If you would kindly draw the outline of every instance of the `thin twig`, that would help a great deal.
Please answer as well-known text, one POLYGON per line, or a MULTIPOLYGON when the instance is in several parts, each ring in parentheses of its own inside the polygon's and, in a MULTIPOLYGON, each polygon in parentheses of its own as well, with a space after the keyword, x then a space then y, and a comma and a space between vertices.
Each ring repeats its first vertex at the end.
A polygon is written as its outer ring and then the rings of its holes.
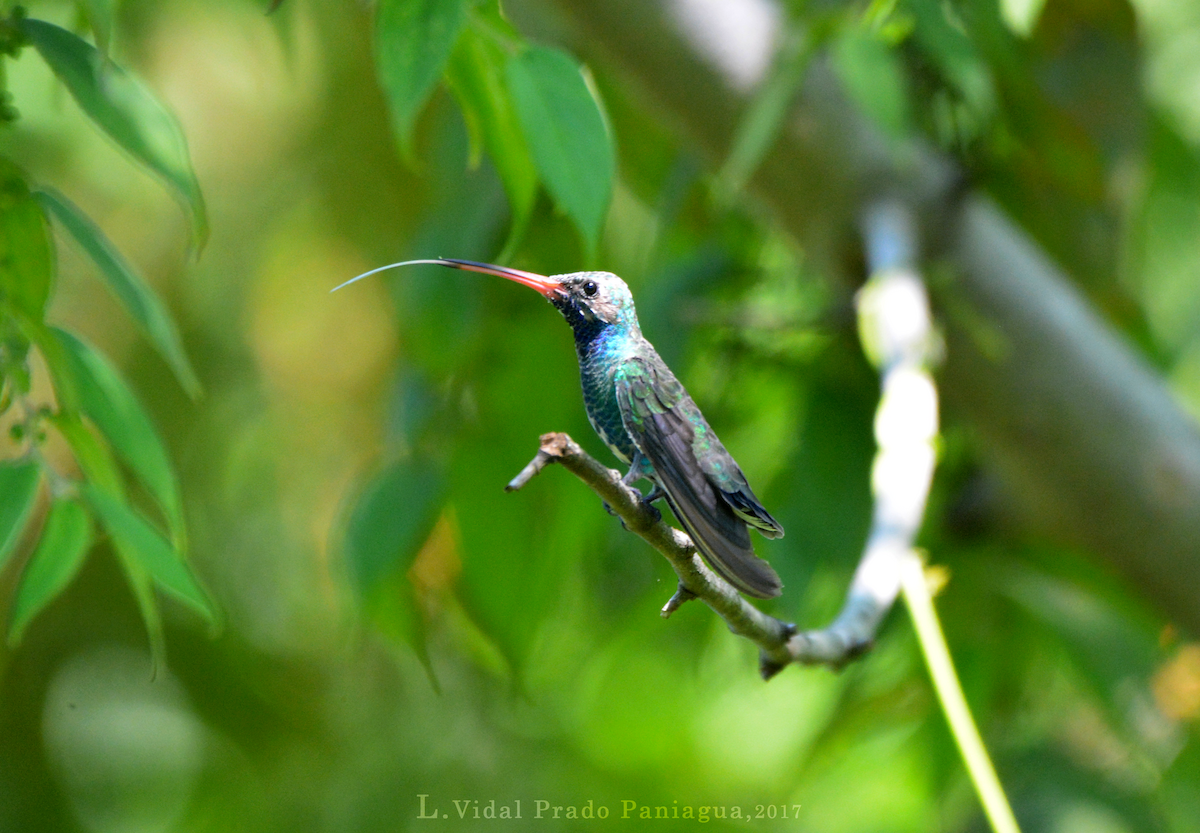
POLYGON ((523 487, 547 465, 555 459, 540 449, 537 454, 505 487, 506 492, 516 491, 523 487))
POLYGON ((677 590, 663 607, 661 611, 662 618, 668 618, 685 603, 697 597, 694 593, 688 589, 680 581, 677 590))

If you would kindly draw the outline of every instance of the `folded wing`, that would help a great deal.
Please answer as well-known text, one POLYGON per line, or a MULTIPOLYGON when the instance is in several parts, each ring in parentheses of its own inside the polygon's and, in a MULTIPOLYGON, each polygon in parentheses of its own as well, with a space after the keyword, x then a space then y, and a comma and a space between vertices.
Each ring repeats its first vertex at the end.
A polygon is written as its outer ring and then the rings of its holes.
POLYGON ((626 431, 654 468, 656 480, 666 493, 671 507, 713 569, 741 592, 759 598, 778 597, 783 586, 774 570, 752 550, 747 524, 753 525, 768 537, 780 537, 784 531, 755 497, 736 463, 721 444, 686 391, 662 361, 655 356, 651 359, 637 358, 627 361, 614 376, 617 398, 626 431))

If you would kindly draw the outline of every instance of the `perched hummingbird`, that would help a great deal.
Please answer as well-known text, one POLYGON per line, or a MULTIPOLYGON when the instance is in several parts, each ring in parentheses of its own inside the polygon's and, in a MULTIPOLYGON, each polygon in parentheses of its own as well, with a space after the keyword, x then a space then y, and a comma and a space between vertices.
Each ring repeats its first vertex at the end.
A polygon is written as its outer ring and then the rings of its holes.
POLYGON ((664 497, 714 571, 741 592, 760 599, 779 596, 782 582, 767 562, 754 555, 747 527, 752 526, 767 538, 781 538, 784 530, 755 497, 737 463, 721 443, 690 396, 640 330, 631 293, 622 278, 600 270, 547 277, 506 267, 455 259, 427 259, 391 264, 360 275, 342 286, 380 271, 404 265, 434 264, 503 277, 537 290, 561 313, 573 329, 587 415, 594 430, 618 458, 631 467, 623 480, 628 486, 644 476, 656 486, 645 500, 664 497))

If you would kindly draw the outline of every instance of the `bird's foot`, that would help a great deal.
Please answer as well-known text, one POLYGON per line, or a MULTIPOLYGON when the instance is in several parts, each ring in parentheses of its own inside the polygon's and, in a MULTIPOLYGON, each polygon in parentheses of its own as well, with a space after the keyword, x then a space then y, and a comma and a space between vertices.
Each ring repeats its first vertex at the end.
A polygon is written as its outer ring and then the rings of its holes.
POLYGON ((653 519, 652 523, 657 523, 662 520, 662 516, 661 512, 657 507, 653 506, 648 498, 642 498, 641 503, 646 513, 650 514, 653 519))
POLYGON ((656 483, 649 493, 642 497, 642 503, 650 504, 662 498, 666 497, 666 492, 658 485, 656 483))
POLYGON ((628 531, 629 528, 625 521, 612 507, 607 501, 602 501, 603 509, 609 514, 618 518, 623 528, 628 531))
POLYGON ((632 487, 633 484, 643 477, 649 477, 652 470, 648 462, 641 452, 636 451, 628 471, 622 478, 621 482, 626 486, 632 487))

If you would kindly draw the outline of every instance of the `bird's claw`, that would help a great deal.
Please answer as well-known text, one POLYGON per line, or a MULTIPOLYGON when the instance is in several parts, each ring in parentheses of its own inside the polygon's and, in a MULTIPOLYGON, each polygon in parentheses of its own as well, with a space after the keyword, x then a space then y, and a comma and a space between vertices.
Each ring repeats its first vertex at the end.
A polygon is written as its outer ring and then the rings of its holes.
POLYGON ((642 501, 642 505, 645 511, 653 517, 653 523, 657 523, 662 520, 662 516, 661 511, 650 503, 649 499, 643 497, 642 501))
POLYGON ((649 493, 642 497, 643 503, 650 504, 662 498, 666 497, 666 492, 656 483, 649 493))

